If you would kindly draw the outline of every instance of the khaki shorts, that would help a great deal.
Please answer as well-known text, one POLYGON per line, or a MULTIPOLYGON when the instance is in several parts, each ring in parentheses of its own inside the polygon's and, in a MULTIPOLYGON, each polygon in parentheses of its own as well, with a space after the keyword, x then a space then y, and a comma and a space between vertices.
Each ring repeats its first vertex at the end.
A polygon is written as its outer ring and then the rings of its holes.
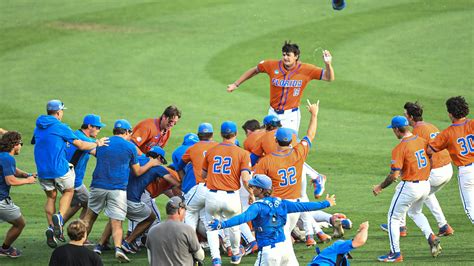
POLYGON ((69 170, 64 176, 52 179, 47 179, 39 178, 39 183, 43 190, 46 191, 51 191, 56 189, 62 193, 65 189, 69 189, 74 188, 75 179, 75 175, 74 168, 72 164, 69 164, 69 170))
POLYGON ((6 198, 8 199, 0 200, 0 222, 10 222, 14 221, 22 216, 21 211, 20 213, 20 208, 14 204, 10 198, 6 198))
POLYGON ((144 203, 142 202, 136 202, 128 201, 127 199, 127 214, 126 216, 128 219, 138 223, 142 222, 150 216, 151 212, 150 208, 144 203))
POLYGON ((81 207, 87 207, 87 205, 89 197, 89 192, 84 184, 83 184, 79 187, 74 189, 74 194, 71 202, 71 206, 74 207, 78 206, 81 207))
POLYGON ((108 190, 97 188, 91 188, 88 204, 88 208, 92 210, 97 216, 103 209, 106 216, 112 219, 123 221, 125 220, 127 212, 127 198, 125 190, 108 190))

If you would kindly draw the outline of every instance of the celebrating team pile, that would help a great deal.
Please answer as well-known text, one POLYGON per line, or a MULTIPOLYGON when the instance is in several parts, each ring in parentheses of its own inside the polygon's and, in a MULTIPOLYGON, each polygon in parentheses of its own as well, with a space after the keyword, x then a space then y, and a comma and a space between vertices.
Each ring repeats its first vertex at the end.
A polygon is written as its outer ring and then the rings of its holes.
MULTIPOLYGON (((198 131, 184 136, 183 144, 172 153, 172 164, 167 165, 165 148, 174 127, 182 116, 177 106, 168 106, 160 117, 143 120, 134 127, 125 119, 115 120, 112 137, 96 138, 105 125, 97 114, 86 114, 80 129, 74 131, 62 122, 66 107, 59 99, 47 102, 46 114, 38 117, 32 140, 37 173, 30 173, 17 168, 14 156, 19 154, 23 145, 21 134, 13 130, 0 131, 0 220, 12 224, 0 249, 0 255, 15 258, 23 253, 12 245, 26 225, 25 219, 10 197, 10 187, 38 183, 46 195, 44 210, 46 215, 45 236, 47 245, 55 249, 49 265, 71 265, 78 257, 83 265, 102 265, 99 255, 111 248, 119 262, 130 262, 129 255, 146 247, 150 265, 192 265, 204 260, 203 246, 209 246, 211 265, 222 265, 221 251, 230 256, 230 264, 239 264, 243 256, 258 252, 255 265, 300 265, 293 250, 293 242, 301 239, 308 246, 344 237, 344 229, 352 229, 352 222, 342 213, 329 214, 320 210, 336 205, 336 196, 328 194, 323 201, 310 202, 307 192, 307 175, 314 186, 314 198, 321 198, 325 189, 326 177, 306 163, 317 133, 319 104, 306 100, 310 118, 304 137, 298 138, 301 117, 300 102, 307 84, 313 79, 327 81, 335 80, 331 53, 323 50, 324 69, 300 61, 300 51, 298 45, 286 41, 282 48, 282 60, 263 60, 226 88, 231 93, 252 77, 265 71, 270 77, 270 107, 267 116, 263 117, 263 126, 255 119, 248 120, 242 126, 246 135, 243 147, 239 147, 237 123, 225 120, 220 126, 220 136, 215 140, 213 125, 204 121, 191 127, 198 131), (88 236, 102 210, 109 220, 93 250, 77 248, 91 243, 88 236), (89 190, 83 182, 90 155, 97 158, 89 190), (166 204, 167 221, 163 221, 154 199, 162 194, 170 198, 166 204), (58 247, 60 242, 65 242, 64 231, 67 223, 80 209, 79 220, 71 221, 66 231, 72 242, 58 247), (327 225, 335 230, 332 237, 322 232, 321 225, 327 225), (124 238, 122 224, 128 218, 128 231, 124 238), (61 195, 56 210, 58 191, 61 195)), ((407 214, 423 232, 433 258, 441 253, 440 237, 454 234, 454 230, 448 223, 435 194, 452 179, 453 172, 452 161, 458 169, 461 200, 469 221, 474 224, 474 120, 468 119, 469 105, 461 95, 446 100, 447 113, 453 124, 441 132, 433 125, 423 121, 423 109, 419 103, 406 102, 404 116, 394 116, 389 126, 400 142, 392 151, 390 174, 379 184, 374 186, 372 192, 376 196, 399 179, 387 216, 387 224, 380 225, 381 229, 388 232, 390 247, 388 254, 377 257, 380 262, 403 262, 399 239, 407 234, 405 218, 407 214), (439 233, 434 233, 422 209, 425 203, 437 221, 439 233)), ((361 221, 358 231, 352 240, 338 240, 324 250, 318 252, 309 265, 348 265, 351 251, 364 245, 368 237, 369 221, 361 221)))

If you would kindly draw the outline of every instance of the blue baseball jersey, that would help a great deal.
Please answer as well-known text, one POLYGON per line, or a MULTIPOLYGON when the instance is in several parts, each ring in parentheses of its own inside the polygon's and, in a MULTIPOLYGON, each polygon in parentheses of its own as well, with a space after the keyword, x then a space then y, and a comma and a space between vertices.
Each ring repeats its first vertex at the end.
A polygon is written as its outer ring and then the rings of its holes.
POLYGON ((68 126, 57 119, 56 117, 48 115, 40 115, 36 122, 36 127, 34 131, 34 136, 32 141, 35 145, 34 150, 34 154, 38 175, 41 179, 52 179, 64 176, 69 170, 69 163, 66 157, 66 147, 67 143, 71 143, 78 138, 68 126))
POLYGON ((304 212, 322 209, 329 207, 330 205, 329 201, 315 202, 293 202, 274 197, 265 197, 250 205, 246 211, 239 215, 235 216, 228 220, 222 222, 222 227, 225 228, 232 227, 246 222, 251 221, 252 225, 255 230, 256 240, 259 248, 271 245, 285 241, 284 229, 283 229, 286 222, 287 213, 304 212))
POLYGON ((179 162, 181 159, 183 155, 189 147, 193 146, 191 145, 181 145, 173 151, 172 156, 172 164, 174 168, 174 169, 178 169, 179 162))
MULTIPOLYGON (((78 149, 73 145, 68 143, 66 150, 66 157, 69 162, 74 165, 75 175, 76 175, 75 179, 75 183, 74 187, 76 188, 81 186, 83 182, 83 179, 85 175, 87 164, 89 160, 90 156, 90 151, 83 151, 78 149)), ((88 142, 95 142, 95 140, 86 136, 82 130, 79 129, 74 132, 77 137, 81 140, 88 142)))
POLYGON ((184 170, 184 176, 182 180, 181 186, 181 190, 185 193, 187 193, 192 187, 196 185, 196 178, 194 174, 193 167, 191 163, 186 164, 181 159, 186 150, 195 144, 193 141, 192 144, 184 144, 175 149, 175 150, 172 155, 173 165, 177 172, 179 170, 184 170))
MULTIPOLYGON (((155 166, 151 168, 146 172, 142 175, 138 177, 131 173, 129 179, 127 189, 127 200, 134 202, 141 202, 141 196, 145 190, 145 189, 150 183, 159 178, 161 178, 170 172, 162 166, 155 166)), ((142 166, 149 162, 150 159, 144 155, 138 157, 139 166, 142 166)))
POLYGON ((16 163, 14 158, 7 152, 0 152, 0 200, 2 200, 8 197, 9 197, 10 188, 11 186, 6 183, 5 177, 7 176, 14 175, 16 172, 16 163))
POLYGON ((92 182, 90 187, 111 190, 126 190, 132 165, 138 164, 138 158, 137 147, 132 143, 119 136, 110 136, 108 146, 102 146, 97 148, 96 153, 97 162, 93 175, 92 182))
MULTIPOLYGON (((338 240, 321 252, 321 253, 314 257, 312 261, 307 266, 335 266, 337 259, 338 255, 344 256, 354 249, 352 245, 352 240, 338 240)), ((349 265, 349 261, 346 259, 347 265, 349 265)))

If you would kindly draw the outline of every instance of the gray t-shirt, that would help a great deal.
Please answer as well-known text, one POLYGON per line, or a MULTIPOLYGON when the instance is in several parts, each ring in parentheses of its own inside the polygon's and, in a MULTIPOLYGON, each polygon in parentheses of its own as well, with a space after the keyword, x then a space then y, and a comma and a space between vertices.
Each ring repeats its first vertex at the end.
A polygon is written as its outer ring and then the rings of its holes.
POLYGON ((190 226, 182 222, 168 220, 151 228, 147 237, 146 247, 151 251, 151 266, 159 265, 161 266, 170 265, 193 265, 193 253, 197 252, 200 248, 200 245, 195 230, 190 226))

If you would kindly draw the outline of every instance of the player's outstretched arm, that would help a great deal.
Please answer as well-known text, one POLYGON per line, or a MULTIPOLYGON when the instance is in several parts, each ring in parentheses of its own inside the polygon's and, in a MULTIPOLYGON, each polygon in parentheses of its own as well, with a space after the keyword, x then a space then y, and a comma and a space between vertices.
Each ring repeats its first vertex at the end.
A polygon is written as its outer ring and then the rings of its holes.
POLYGON ((308 128, 306 136, 308 137, 311 142, 312 142, 315 136, 317 128, 317 117, 319 110, 319 99, 316 104, 311 104, 309 100, 307 100, 307 108, 308 110, 311 114, 310 122, 308 128))
POLYGON ((360 225, 358 231, 354 238, 352 242, 352 246, 355 248, 357 248, 364 245, 366 243, 368 236, 368 234, 369 222, 367 221, 361 224, 360 225))
POLYGON ((238 88, 242 83, 251 78, 259 73, 258 69, 257 67, 253 67, 242 74, 243 75, 233 83, 228 85, 227 87, 227 91, 230 92, 231 92, 238 88))
POLYGON ((335 80, 334 72, 331 62, 332 64, 332 57, 329 51, 328 50, 324 50, 323 53, 323 59, 326 66, 325 68, 324 75, 322 78, 322 80, 330 82, 331 81, 335 80))

